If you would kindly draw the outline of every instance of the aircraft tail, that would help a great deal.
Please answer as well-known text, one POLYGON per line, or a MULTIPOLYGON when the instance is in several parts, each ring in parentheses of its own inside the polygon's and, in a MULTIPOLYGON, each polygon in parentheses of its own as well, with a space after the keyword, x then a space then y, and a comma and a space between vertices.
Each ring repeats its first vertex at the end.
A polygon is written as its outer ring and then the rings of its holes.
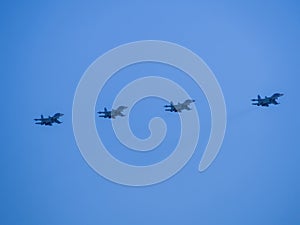
POLYGON ((43 115, 41 115, 41 119, 44 119, 43 115))
POLYGON ((261 96, 259 95, 257 96, 258 100, 261 100, 261 96))

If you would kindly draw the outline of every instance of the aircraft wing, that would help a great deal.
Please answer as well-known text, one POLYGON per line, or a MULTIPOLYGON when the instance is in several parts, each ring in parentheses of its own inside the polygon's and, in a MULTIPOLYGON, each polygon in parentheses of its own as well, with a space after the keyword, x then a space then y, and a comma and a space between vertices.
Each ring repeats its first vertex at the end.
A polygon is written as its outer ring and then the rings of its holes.
POLYGON ((186 99, 184 103, 181 104, 185 105, 188 105, 192 103, 193 102, 195 102, 195 100, 188 99, 187 101, 186 99))
POLYGON ((121 112, 128 107, 125 106, 120 106, 114 111, 121 112))
POLYGON ((272 95, 271 98, 276 99, 277 99, 285 94, 277 93, 276 93, 272 95))
POLYGON ((183 110, 183 105, 179 103, 177 105, 173 105, 173 110, 174 108, 176 112, 181 112, 182 108, 183 110))
POLYGON ((117 116, 124 116, 126 115, 122 114, 122 111, 128 107, 125 106, 120 106, 116 109, 112 109, 111 114, 111 116, 113 119, 117 116))

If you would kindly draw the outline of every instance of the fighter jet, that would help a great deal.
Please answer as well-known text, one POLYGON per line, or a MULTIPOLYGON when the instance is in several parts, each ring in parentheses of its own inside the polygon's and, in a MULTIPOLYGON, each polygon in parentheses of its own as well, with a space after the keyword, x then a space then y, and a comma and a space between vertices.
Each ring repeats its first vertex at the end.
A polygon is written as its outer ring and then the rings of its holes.
POLYGON ((65 114, 60 113, 56 113, 55 115, 51 117, 52 116, 48 116, 48 118, 44 118, 43 114, 42 116, 41 114, 41 118, 37 119, 33 119, 36 121, 41 121, 39 122, 34 123, 37 124, 48 126, 52 126, 53 123, 61 124, 62 122, 58 120, 60 117, 64 115, 65 114))
POLYGON ((117 115, 118 116, 123 116, 121 117, 126 116, 121 112, 128 107, 125 106, 120 106, 116 109, 113 109, 110 111, 109 112, 105 106, 104 111, 100 111, 96 113, 100 114, 99 117, 108 118, 110 118, 115 119, 117 115))
POLYGON ((261 97, 262 96, 258 95, 257 99, 251 99, 251 101, 257 101, 254 103, 251 104, 253 105, 269 107, 270 104, 278 105, 279 104, 276 100, 280 97, 284 95, 285 94, 276 93, 274 94, 270 97, 265 96, 265 98, 261 98, 261 97))
POLYGON ((171 100, 170 105, 167 105, 163 106, 166 107, 165 111, 176 112, 180 112, 185 109, 186 110, 191 110, 191 108, 189 108, 189 104, 192 104, 190 103, 195 102, 195 100, 188 100, 190 99, 186 100, 186 101, 182 103, 178 102, 177 106, 176 104, 175 106, 171 100))

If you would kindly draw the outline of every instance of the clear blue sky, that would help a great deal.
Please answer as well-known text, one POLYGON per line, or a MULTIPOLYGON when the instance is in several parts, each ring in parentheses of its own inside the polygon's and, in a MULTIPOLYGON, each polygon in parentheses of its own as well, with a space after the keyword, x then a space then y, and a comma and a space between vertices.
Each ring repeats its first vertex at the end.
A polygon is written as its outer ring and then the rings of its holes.
MULTIPOLYGON (((1 30, 1 113, 2 117, 1 148, 0 224, 51 225, 103 224, 112 225, 124 224, 133 225, 172 224, 239 225, 268 224, 272 225, 291 224, 300 224, 300 199, 299 106, 300 4, 296 1, 152 1, 67 1, 24 1, 2 2, 0 18, 1 30), (149 73, 160 74, 181 83, 196 101, 195 106, 200 113, 201 129, 200 139, 196 152, 191 160, 177 175, 162 183, 147 187, 134 188, 119 185, 106 180, 93 171, 83 159, 77 147, 73 133, 71 120, 73 99, 76 87, 85 70, 98 57, 110 49, 122 44, 145 39, 154 39, 174 42, 189 48, 200 56, 214 72, 223 90, 228 114, 228 124, 225 139, 219 155, 212 165, 202 174, 197 169, 209 135, 210 123, 209 109, 203 93, 182 73, 176 69, 156 64, 141 64, 122 70, 111 79, 99 97, 96 110, 111 106, 114 95, 129 81, 149 73), (275 92, 284 92, 280 105, 263 108, 251 106, 250 99, 258 95, 270 95, 275 92), (51 127, 42 127, 34 124, 33 119, 42 113, 47 116, 57 112, 64 113, 63 124, 51 127)), ((142 165, 159 161, 171 153, 179 134, 178 117, 174 114, 165 114, 159 106, 165 102, 158 99, 147 99, 135 107, 130 117, 135 118, 131 126, 137 136, 144 138, 148 135, 147 125, 150 118, 158 115, 163 117, 170 128, 162 146, 147 155, 134 153, 120 145, 113 135, 109 120, 97 119, 98 130, 107 146, 113 146, 113 156, 136 165, 142 165)))

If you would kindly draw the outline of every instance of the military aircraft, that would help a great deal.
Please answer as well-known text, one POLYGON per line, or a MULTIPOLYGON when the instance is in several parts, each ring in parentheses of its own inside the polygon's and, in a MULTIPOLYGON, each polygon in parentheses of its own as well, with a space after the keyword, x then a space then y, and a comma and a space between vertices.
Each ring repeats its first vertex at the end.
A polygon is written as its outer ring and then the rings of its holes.
POLYGON ((270 97, 265 96, 265 98, 261 98, 261 97, 262 96, 258 95, 257 99, 251 99, 251 101, 257 101, 254 103, 251 104, 253 105, 261 106, 265 106, 267 107, 271 104, 277 105, 278 104, 279 104, 276 100, 280 97, 284 95, 285 94, 276 93, 274 94, 270 97))
POLYGON ((182 103, 178 102, 177 106, 176 104, 175 106, 171 100, 170 105, 167 105, 163 106, 166 107, 165 111, 176 112, 180 112, 185 109, 186 110, 191 110, 191 108, 189 108, 189 104, 192 104, 190 103, 195 102, 195 100, 188 100, 190 99, 186 100, 186 101, 182 103))
POLYGON ((37 124, 48 126, 52 126, 53 123, 61 124, 62 122, 58 120, 60 117, 64 115, 65 114, 60 113, 56 113, 55 115, 51 117, 52 116, 48 116, 48 118, 44 118, 43 114, 42 116, 41 114, 41 118, 37 119, 33 119, 36 121, 41 121, 39 122, 34 123, 37 124))
POLYGON ((104 111, 100 111, 96 113, 100 114, 99 117, 107 118, 111 118, 115 119, 117 115, 118 116, 123 116, 121 117, 126 116, 121 112, 128 107, 125 106, 120 106, 116 109, 113 109, 110 111, 109 112, 105 106, 104 111))

